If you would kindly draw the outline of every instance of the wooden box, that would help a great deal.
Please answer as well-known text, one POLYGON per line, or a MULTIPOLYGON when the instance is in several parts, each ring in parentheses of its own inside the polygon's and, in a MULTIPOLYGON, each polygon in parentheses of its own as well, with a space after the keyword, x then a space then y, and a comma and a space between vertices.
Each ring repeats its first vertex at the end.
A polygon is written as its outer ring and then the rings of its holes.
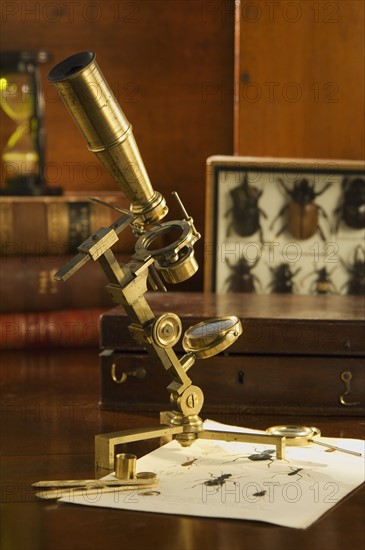
MULTIPOLYGON (((148 293, 147 299, 154 313, 174 312, 182 319, 183 330, 203 320, 231 314, 240 316, 243 326, 243 334, 226 352, 205 360, 198 360, 189 372, 192 382, 203 390, 205 398, 203 413, 269 413, 335 415, 362 415, 365 411, 365 305, 363 297, 341 296, 251 295, 245 294, 171 293, 148 293)), ((169 395, 166 388, 170 380, 163 367, 153 364, 146 352, 132 338, 128 330, 129 319, 120 305, 101 316, 101 406, 106 409, 144 411, 169 409, 169 395)), ((180 341, 174 348, 178 354, 184 354, 180 341)))

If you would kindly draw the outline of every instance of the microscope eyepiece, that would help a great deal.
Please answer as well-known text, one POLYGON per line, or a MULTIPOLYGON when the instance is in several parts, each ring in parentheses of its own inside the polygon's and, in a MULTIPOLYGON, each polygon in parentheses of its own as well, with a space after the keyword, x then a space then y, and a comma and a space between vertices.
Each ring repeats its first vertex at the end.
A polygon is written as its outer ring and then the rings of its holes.
POLYGON ((89 150, 95 153, 99 159, 122 189, 131 202, 131 212, 145 224, 153 223, 160 220, 167 214, 168 210, 164 197, 153 189, 132 132, 132 128, 107 83, 96 62, 96 56, 94 52, 81 52, 75 54, 59 63, 50 71, 48 78, 57 88, 65 104, 86 141, 89 150))

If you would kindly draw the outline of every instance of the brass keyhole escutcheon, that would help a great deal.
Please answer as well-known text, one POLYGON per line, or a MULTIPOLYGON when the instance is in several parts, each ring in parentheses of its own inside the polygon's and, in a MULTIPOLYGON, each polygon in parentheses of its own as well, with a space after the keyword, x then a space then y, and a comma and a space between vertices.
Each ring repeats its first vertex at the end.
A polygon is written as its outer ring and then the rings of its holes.
POLYGON ((349 371, 345 371, 341 373, 341 378, 345 385, 345 391, 340 397, 340 403, 345 406, 356 406, 360 405, 360 402, 355 402, 347 401, 347 395, 348 397, 351 393, 351 387, 352 373, 349 371))

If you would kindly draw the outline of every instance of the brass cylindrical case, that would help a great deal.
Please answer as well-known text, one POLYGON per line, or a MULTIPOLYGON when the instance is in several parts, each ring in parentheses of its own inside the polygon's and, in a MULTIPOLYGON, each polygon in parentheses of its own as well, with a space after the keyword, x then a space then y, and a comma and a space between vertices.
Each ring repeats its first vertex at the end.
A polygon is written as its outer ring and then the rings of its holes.
POLYGON ((168 212, 165 200, 162 195, 153 189, 132 132, 132 127, 125 116, 99 68, 96 62, 94 52, 81 52, 62 61, 51 70, 48 76, 49 80, 55 85, 78 127, 85 139, 89 150, 94 152, 120 186, 131 202, 131 210, 137 216, 142 218, 145 223, 151 223, 162 219, 168 212))
POLYGON ((136 462, 137 458, 136 455, 127 453, 120 453, 115 456, 115 476, 119 479, 126 480, 130 479, 134 479, 136 475, 136 462))

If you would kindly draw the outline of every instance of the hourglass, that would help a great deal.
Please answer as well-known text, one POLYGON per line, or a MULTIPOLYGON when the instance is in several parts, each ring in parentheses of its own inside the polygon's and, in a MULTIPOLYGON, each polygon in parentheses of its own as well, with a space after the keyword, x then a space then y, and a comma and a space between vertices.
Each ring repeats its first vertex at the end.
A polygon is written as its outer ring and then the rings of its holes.
POLYGON ((43 118, 43 101, 40 91, 39 64, 50 60, 49 54, 43 51, 5 51, 0 53, 0 103, 3 111, 16 125, 15 129, 8 138, 2 153, 2 183, 6 185, 1 190, 1 194, 12 195, 26 195, 59 194, 59 189, 50 189, 46 186, 44 178, 44 141, 43 118))

